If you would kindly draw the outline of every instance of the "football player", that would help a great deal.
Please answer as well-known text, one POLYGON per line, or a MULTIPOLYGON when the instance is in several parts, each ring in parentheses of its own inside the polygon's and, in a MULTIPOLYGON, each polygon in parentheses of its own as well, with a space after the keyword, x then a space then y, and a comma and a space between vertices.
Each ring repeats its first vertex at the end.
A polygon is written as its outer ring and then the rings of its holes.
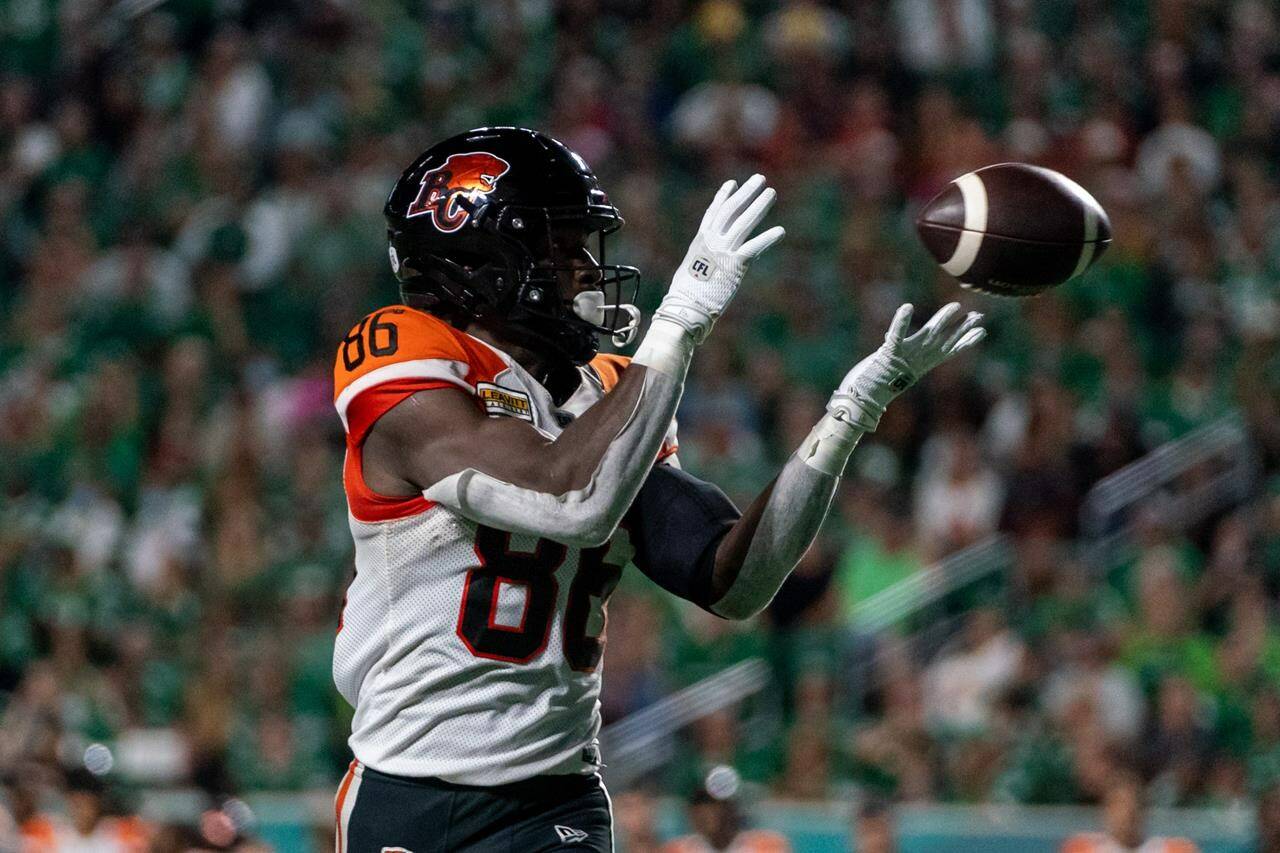
POLYGON ((624 222, 584 161, 552 138, 523 128, 485 128, 455 136, 427 150, 403 174, 386 202, 391 264, 401 284, 402 305, 377 310, 349 331, 335 357, 335 404, 348 437, 344 475, 357 572, 347 594, 335 648, 334 677, 341 694, 355 707, 350 743, 355 757, 335 797, 338 851, 611 850, 611 813, 598 772, 599 691, 606 602, 628 562, 669 591, 728 619, 746 619, 764 608, 816 535, 847 459, 863 434, 874 430, 888 403, 931 368, 982 339, 979 317, 950 304, 909 337, 910 305, 900 308, 881 348, 854 367, 831 398, 827 412, 768 488, 741 514, 720 491, 677 467, 674 419, 691 358, 734 296, 751 261, 784 235, 779 226, 755 234, 775 200, 762 175, 721 185, 633 358, 596 354, 602 334, 622 347, 637 337, 640 314, 630 302, 639 278, 635 269, 606 262, 605 239, 624 222))

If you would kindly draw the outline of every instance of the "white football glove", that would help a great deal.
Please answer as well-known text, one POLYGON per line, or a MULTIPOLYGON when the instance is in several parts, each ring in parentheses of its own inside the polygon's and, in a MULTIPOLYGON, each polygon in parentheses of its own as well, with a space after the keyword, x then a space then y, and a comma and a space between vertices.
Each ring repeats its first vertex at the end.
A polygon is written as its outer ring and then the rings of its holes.
POLYGON ((739 188, 733 180, 724 183, 705 213, 698 232, 654 317, 670 320, 687 330, 698 344, 704 340, 714 323, 734 296, 752 260, 784 236, 784 228, 775 226, 748 240, 750 233, 763 220, 776 198, 775 190, 765 187, 765 177, 756 173, 739 188))
POLYGON ((925 374, 944 361, 980 342, 987 332, 979 325, 984 316, 977 312, 969 312, 952 332, 946 328, 961 308, 954 302, 943 307, 913 335, 906 337, 913 311, 912 304, 904 304, 897 310, 881 347, 858 363, 846 376, 828 403, 827 411, 837 419, 854 425, 865 432, 873 432, 890 402, 925 374))

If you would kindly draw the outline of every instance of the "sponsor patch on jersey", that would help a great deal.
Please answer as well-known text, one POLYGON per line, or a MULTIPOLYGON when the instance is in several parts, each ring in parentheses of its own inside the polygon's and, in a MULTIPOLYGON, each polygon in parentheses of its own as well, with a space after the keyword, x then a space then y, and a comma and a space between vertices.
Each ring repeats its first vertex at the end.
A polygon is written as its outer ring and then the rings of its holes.
POLYGON ((479 382, 476 387, 478 395, 487 413, 491 415, 503 415, 516 417, 528 421, 533 422, 532 406, 529 396, 523 393, 502 388, 490 383, 479 382))

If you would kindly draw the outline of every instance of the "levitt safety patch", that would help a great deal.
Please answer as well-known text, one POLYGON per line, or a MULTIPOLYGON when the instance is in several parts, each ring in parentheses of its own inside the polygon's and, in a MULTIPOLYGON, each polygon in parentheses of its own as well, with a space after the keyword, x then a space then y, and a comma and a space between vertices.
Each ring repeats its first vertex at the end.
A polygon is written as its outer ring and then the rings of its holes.
POLYGON ((476 386, 478 396, 484 406, 486 413, 493 415, 503 415, 516 417, 528 421, 533 422, 532 407, 529 396, 523 393, 506 389, 490 383, 479 382, 476 386))

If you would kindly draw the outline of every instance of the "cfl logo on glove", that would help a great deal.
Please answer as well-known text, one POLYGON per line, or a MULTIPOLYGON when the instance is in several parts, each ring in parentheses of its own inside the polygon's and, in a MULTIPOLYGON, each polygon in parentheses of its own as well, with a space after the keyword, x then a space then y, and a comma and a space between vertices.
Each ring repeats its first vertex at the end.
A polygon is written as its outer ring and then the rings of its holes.
POLYGON ((406 218, 429 215, 435 228, 442 232, 451 233, 461 228, 478 208, 481 201, 496 188, 501 177, 509 171, 510 165, 507 161, 488 152, 469 152, 450 155, 441 166, 427 171, 423 176, 419 193, 407 210, 406 218))
POLYGON ((707 259, 702 257, 698 257, 691 263, 690 270, 692 276, 697 279, 704 281, 710 278, 712 270, 711 262, 707 259))

